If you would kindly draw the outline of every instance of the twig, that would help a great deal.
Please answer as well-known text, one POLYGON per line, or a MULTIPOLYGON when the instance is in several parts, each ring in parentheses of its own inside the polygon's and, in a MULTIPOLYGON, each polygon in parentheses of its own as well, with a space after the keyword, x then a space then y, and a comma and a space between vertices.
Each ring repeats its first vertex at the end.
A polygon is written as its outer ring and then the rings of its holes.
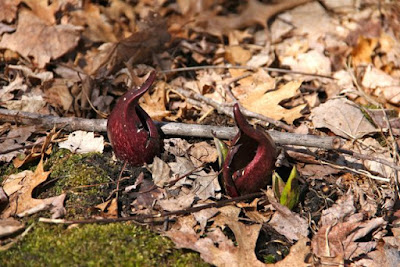
POLYGON ((206 204, 181 210, 166 212, 161 212, 157 214, 141 214, 127 217, 98 219, 76 220, 51 219, 47 218, 39 218, 39 222, 49 223, 64 224, 80 224, 103 223, 110 223, 130 221, 136 221, 143 222, 147 219, 155 219, 172 216, 176 216, 190 214, 206 209, 215 207, 216 208, 222 207, 233 203, 247 200, 262 197, 266 195, 262 191, 257 193, 249 194, 229 199, 227 199, 216 202, 206 204))
MULTIPOLYGON (((106 132, 106 127, 107 121, 104 119, 89 119, 70 117, 58 117, 50 115, 44 115, 33 113, 9 110, 5 109, 0 109, 0 121, 30 125, 37 125, 46 129, 51 129, 55 126, 57 128, 63 128, 67 131, 74 131, 79 130, 99 132, 106 132)), ((166 136, 187 136, 207 138, 214 138, 212 132, 216 132, 216 137, 222 139, 232 139, 238 132, 237 127, 216 126, 192 124, 165 122, 156 122, 156 124, 166 136)), ((276 143, 283 145, 293 145, 311 147, 315 147, 323 149, 337 149, 341 147, 342 143, 341 139, 337 137, 324 137, 312 135, 307 135, 273 131, 267 131, 276 143)))
MULTIPOLYGON (((348 171, 362 175, 364 175, 372 179, 377 180, 384 182, 390 182, 389 178, 377 176, 372 174, 366 170, 362 169, 357 169, 346 166, 329 161, 330 160, 320 159, 318 156, 311 152, 307 151, 298 151, 297 149, 290 147, 285 147, 288 152, 294 152, 310 156, 316 159, 312 161, 312 163, 319 164, 327 165, 340 170, 344 170, 348 171)), ((385 165, 389 165, 395 169, 399 169, 400 167, 398 166, 393 166, 393 164, 387 161, 385 162, 380 162, 380 163, 385 165)), ((302 162, 306 163, 310 163, 309 159, 304 160, 304 159, 297 157, 296 156, 296 160, 302 162)), ((340 150, 340 149, 337 151, 347 151, 345 150, 340 150)), ((377 160, 372 158, 368 160, 373 160, 377 160)), ((357 154, 363 156, 365 155, 357 154)), ((355 157, 354 155, 351 156, 355 157)), ((351 152, 350 155, 352 154, 351 152)))
POLYGON ((192 174, 197 171, 202 169, 203 167, 204 169, 205 163, 204 163, 199 166, 193 169, 182 175, 171 181, 166 184, 167 187, 170 187, 174 185, 181 180, 192 174))
MULTIPOLYGON (((233 115, 232 108, 217 102, 200 94, 179 88, 175 88, 175 90, 184 96, 188 98, 192 98, 196 100, 201 101, 213 107, 220 113, 224 114, 228 116, 233 117, 233 115)), ((243 114, 249 117, 255 118, 272 124, 278 127, 286 130, 290 132, 293 132, 294 128, 291 126, 284 123, 280 121, 275 120, 254 112, 252 112, 242 107, 241 110, 243 114)))
POLYGON ((368 160, 377 162, 390 167, 398 171, 400 171, 400 166, 396 165, 396 164, 382 158, 374 157, 372 157, 368 155, 364 155, 350 150, 342 149, 338 149, 337 151, 341 153, 347 154, 355 158, 363 160, 368 160))
POLYGON ((186 67, 160 71, 160 73, 182 72, 185 71, 201 70, 208 69, 240 69, 253 70, 262 69, 266 71, 290 74, 296 74, 303 75, 312 76, 331 79, 336 79, 331 76, 313 73, 310 73, 285 69, 280 68, 264 67, 239 66, 228 66, 230 65, 220 66, 206 65, 204 66, 200 66, 186 67))

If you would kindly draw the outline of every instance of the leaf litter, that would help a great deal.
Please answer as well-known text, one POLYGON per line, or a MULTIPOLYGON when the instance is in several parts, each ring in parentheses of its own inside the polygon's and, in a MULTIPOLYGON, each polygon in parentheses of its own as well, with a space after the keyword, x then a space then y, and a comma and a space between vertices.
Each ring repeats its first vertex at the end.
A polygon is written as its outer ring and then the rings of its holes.
MULTIPOLYGON (((400 65, 399 28, 395 11, 399 4, 389 1, 379 9, 377 5, 368 1, 321 1, 284 1, 274 4, 253 0, 242 3, 223 1, 160 1, 156 6, 140 0, 136 5, 123 1, 109 1, 105 4, 55 1, 51 3, 23 0, 0 2, 0 52, 5 65, 0 76, 0 104, 2 108, 68 117, 101 118, 109 113, 117 98, 130 87, 140 85, 145 74, 153 67, 163 70, 192 66, 211 65, 221 68, 167 73, 140 102, 153 119, 199 124, 206 121, 222 125, 232 125, 231 119, 215 112, 218 107, 229 108, 237 101, 248 110, 288 124, 300 132, 341 137, 345 145, 338 151, 285 146, 287 160, 277 170, 284 173, 295 164, 300 175, 301 191, 300 202, 292 211, 279 203, 270 190, 248 199, 232 200, 226 197, 219 177, 218 152, 208 140, 173 138, 164 139, 164 152, 145 168, 130 168, 113 177, 117 192, 93 208, 101 211, 99 217, 108 218, 147 215, 151 223, 179 247, 197 251, 206 262, 219 266, 262 266, 272 262, 279 266, 296 266, 349 263, 356 265, 377 266, 377 261, 389 265, 397 262, 400 248, 396 189, 398 176, 399 94, 400 65), (183 88, 217 101, 217 107, 184 96, 177 90, 183 88), (268 69, 263 67, 285 68, 286 73, 268 69)), ((40 199, 34 197, 33 192, 48 180, 51 171, 44 171, 43 164, 55 148, 67 147, 77 153, 96 151, 113 158, 102 136, 69 134, 67 142, 44 136, 39 126, 21 126, 17 117, 14 125, 3 123, 0 128, 0 161, 20 167, 17 174, 3 175, 2 185, 7 201, 1 202, 1 236, 5 237, 21 232, 25 226, 19 218, 48 210, 54 219, 65 215, 64 201, 66 194, 40 199), (31 163, 37 165, 35 171, 27 169, 31 163)), ((251 121, 264 127, 274 127, 258 118, 251 121)))

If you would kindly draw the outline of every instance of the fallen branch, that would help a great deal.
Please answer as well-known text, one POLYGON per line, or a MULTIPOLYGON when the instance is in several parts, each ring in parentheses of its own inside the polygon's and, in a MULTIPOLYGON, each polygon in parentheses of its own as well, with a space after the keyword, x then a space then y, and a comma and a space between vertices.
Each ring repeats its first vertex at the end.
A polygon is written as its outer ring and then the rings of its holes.
MULTIPOLYGON (((47 130, 51 129, 55 126, 58 129, 63 129, 70 132, 80 130, 98 132, 106 132, 107 119, 88 119, 72 117, 59 117, 51 115, 45 115, 4 109, 0 109, 0 121, 28 125, 36 125, 47 130)), ((237 127, 232 127, 218 126, 191 124, 167 122, 155 122, 165 136, 184 136, 208 138, 212 138, 214 133, 217 138, 226 139, 232 139, 237 133, 237 127)), ((342 143, 340 138, 336 137, 324 137, 312 135, 308 135, 280 132, 272 130, 268 132, 277 144, 284 145, 293 145, 311 147, 315 147, 323 149, 337 149, 341 147, 342 143)))

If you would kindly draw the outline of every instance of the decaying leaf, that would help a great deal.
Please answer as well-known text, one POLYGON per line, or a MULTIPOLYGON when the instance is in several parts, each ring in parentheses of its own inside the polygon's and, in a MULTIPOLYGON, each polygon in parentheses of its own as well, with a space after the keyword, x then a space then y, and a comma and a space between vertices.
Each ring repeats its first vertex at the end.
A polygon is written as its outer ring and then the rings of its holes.
POLYGON ((215 147, 213 147, 209 144, 207 142, 203 141, 204 142, 199 142, 192 145, 189 150, 188 153, 190 158, 196 167, 198 167, 205 163, 212 163, 216 161, 218 156, 217 152, 215 147))
POLYGON ((162 121, 163 119, 171 114, 171 112, 166 109, 166 95, 165 91, 166 83, 164 82, 159 82, 154 86, 155 90, 152 94, 146 93, 140 100, 140 105, 149 115, 153 120, 162 121))
POLYGON ((8 86, 3 86, 0 90, 0 100, 3 101, 10 100, 14 98, 13 92, 17 90, 25 91, 29 88, 28 87, 25 82, 25 81, 21 75, 17 75, 14 80, 7 85, 8 86))
POLYGON ((150 166, 153 180, 155 185, 159 186, 157 187, 162 187, 170 181, 171 175, 171 169, 166 162, 165 162, 158 157, 156 156, 153 161, 153 162, 150 166))
POLYGON ((97 208, 102 212, 101 215, 106 218, 114 218, 118 217, 118 205, 116 197, 105 202, 95 206, 95 208, 97 208))
MULTIPOLYGON (((21 147, 24 145, 27 140, 32 134, 36 129, 36 126, 20 126, 16 128, 12 128, 8 133, 4 141, 0 143, 0 151, 3 152, 21 147)), ((10 162, 12 159, 20 153, 17 149, 16 151, 11 151, 7 153, 2 153, 0 156, 0 161, 10 162)))
POLYGON ((223 234, 221 230, 217 228, 203 237, 199 237, 190 225, 181 225, 180 229, 174 229, 166 232, 166 235, 175 243, 178 248, 188 248, 199 252, 202 258, 206 261, 217 266, 264 266, 264 264, 257 259, 254 250, 261 226, 260 224, 246 225, 237 221, 232 221, 227 218, 225 222, 226 225, 232 230, 235 235, 237 246, 223 234))
POLYGON ((343 196, 337 200, 335 204, 331 207, 322 211, 322 216, 320 222, 321 226, 327 225, 334 224, 332 223, 343 221, 345 217, 352 215, 356 210, 354 206, 354 199, 353 195, 350 191, 349 193, 343 196))
POLYGON ((353 139, 362 137, 366 135, 377 131, 373 125, 368 121, 360 110, 360 109, 350 102, 343 99, 332 99, 323 104, 318 107, 313 109, 312 114, 312 121, 315 128, 327 128, 336 134, 345 138, 353 139))
POLYGON ((59 147, 67 149, 75 153, 82 153, 97 152, 102 153, 104 148, 104 137, 102 136, 98 137, 94 137, 94 132, 76 131, 68 135, 68 140, 59 143, 59 147))
POLYGON ((309 233, 307 221, 299 216, 299 215, 291 211, 286 207, 269 198, 273 206, 276 210, 269 223, 277 232, 285 236, 289 240, 298 240, 302 238, 307 237, 309 233))
POLYGON ((172 198, 164 199, 159 200, 159 203, 162 208, 167 211, 171 211, 182 210, 191 207, 193 203, 195 198, 195 194, 191 193, 190 193, 186 195, 185 194, 181 194, 179 195, 181 196, 172 198))
POLYGON ((9 205, 0 216, 2 218, 7 218, 14 215, 21 217, 39 212, 45 210, 50 210, 53 218, 57 218, 63 216, 65 212, 64 206, 63 205, 66 194, 44 199, 37 199, 32 197, 32 193, 35 188, 46 180, 50 172, 45 172, 43 169, 43 161, 41 160, 36 168, 35 172, 29 171, 25 171, 19 174, 7 176, 2 185, 4 190, 9 197, 9 205))
POLYGON ((3 238, 16 233, 20 231, 25 227, 24 223, 21 222, 16 220, 13 218, 6 218, 4 219, 0 219, 0 238, 3 238))
POLYGON ((308 2, 310 0, 289 0, 281 1, 271 5, 264 4, 256 0, 249 0, 247 5, 241 13, 237 15, 223 16, 217 16, 211 11, 203 11, 201 15, 196 19, 193 27, 195 30, 208 33, 221 38, 223 35, 227 35, 235 29, 239 29, 248 26, 258 24, 266 27, 269 19, 273 16, 283 11, 308 2))
POLYGON ((60 57, 71 50, 76 47, 80 38, 80 28, 69 24, 49 26, 46 22, 37 17, 30 11, 26 9, 20 10, 18 24, 16 32, 11 34, 5 34, 0 41, 0 47, 15 51, 26 57, 32 56, 35 60, 39 67, 44 67, 51 59, 55 59, 60 57), (46 39, 46 42, 41 41, 46 39))
POLYGON ((291 56, 286 57, 282 59, 282 64, 285 65, 290 66, 292 70, 301 72, 310 73, 314 73, 324 75, 329 75, 331 72, 331 63, 328 57, 327 57, 322 53, 316 50, 311 50, 305 53, 298 53, 295 57, 291 56))
POLYGON ((282 119, 289 123, 293 123, 295 119, 302 117, 301 111, 305 108, 306 105, 299 105, 290 109, 286 109, 278 104, 283 100, 288 99, 294 96, 299 88, 302 82, 300 81, 294 81, 286 84, 282 86, 278 89, 274 91, 270 91, 271 89, 267 84, 263 83, 257 84, 253 91, 248 94, 246 98, 240 100, 244 107, 251 111, 258 113, 277 120, 281 120, 282 119))
POLYGON ((352 259, 362 254, 367 253, 376 247, 376 241, 362 242, 355 242, 359 239, 363 237, 373 230, 386 224, 385 220, 382 218, 375 218, 365 222, 357 221, 351 221, 339 223, 334 223, 321 227, 316 235, 312 238, 312 245, 313 251, 318 257, 331 258, 339 257, 346 260, 348 259, 352 259))
POLYGON ((94 53, 88 57, 89 64, 87 70, 90 73, 101 77, 104 75, 106 76, 113 73, 123 66, 124 63, 137 64, 151 61, 153 54, 160 51, 169 40, 170 36, 166 28, 166 23, 164 19, 155 13, 151 13, 139 31, 134 33, 130 36, 116 43, 107 43, 102 46, 99 53, 94 53))
POLYGON ((378 69, 372 65, 368 65, 362 79, 362 86, 369 88, 374 89, 374 95, 379 96, 383 96, 387 101, 396 105, 400 103, 400 83, 399 79, 394 78, 390 75, 381 70, 378 69))
POLYGON ((0 22, 4 21, 8 23, 10 23, 16 18, 16 14, 18 9, 18 6, 21 1, 22 0, 2 0, 4 1, 0 1, 0 22))
POLYGON ((379 242, 375 250, 369 252, 366 256, 361 259, 356 261, 355 263, 359 266, 373 267, 388 266, 397 266, 400 261, 400 254, 398 248, 392 246, 382 241, 380 242, 379 242))

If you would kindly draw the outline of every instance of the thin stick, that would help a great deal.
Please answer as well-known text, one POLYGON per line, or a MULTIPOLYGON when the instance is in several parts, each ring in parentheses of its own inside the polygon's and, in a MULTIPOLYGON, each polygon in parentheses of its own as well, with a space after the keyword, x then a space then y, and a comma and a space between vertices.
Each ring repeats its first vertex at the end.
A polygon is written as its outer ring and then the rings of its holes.
MULTIPOLYGON (((30 125, 37 125, 45 129, 52 129, 54 126, 59 129, 62 128, 70 132, 78 130, 100 132, 106 132, 106 128, 107 120, 103 119, 88 119, 72 117, 58 117, 50 115, 44 115, 33 113, 9 110, 5 109, 0 109, 0 121, 30 125)), ((237 127, 216 126, 166 122, 155 122, 164 135, 169 136, 186 136, 206 138, 214 138, 212 132, 215 132, 217 138, 224 139, 232 139, 238 132, 237 127)), ((311 147, 315 147, 323 149, 337 149, 341 147, 342 143, 341 139, 337 137, 324 137, 312 135, 307 135, 273 131, 267 131, 276 143, 283 145, 293 145, 311 147)))
POLYGON ((265 193, 261 192, 249 194, 229 199, 227 199, 216 202, 206 204, 181 210, 166 212, 161 212, 157 214, 141 214, 127 217, 98 219, 76 220, 51 219, 47 218, 39 218, 39 222, 49 223, 64 224, 81 224, 104 223, 110 223, 130 221, 136 221, 143 222, 147 219, 154 219, 163 218, 171 216, 175 216, 191 214, 202 210, 215 207, 216 208, 222 207, 233 203, 261 197, 265 196, 265 193))
POLYGON ((180 72, 197 70, 212 69, 240 69, 253 70, 262 69, 266 71, 290 74, 295 74, 312 76, 331 79, 336 79, 331 76, 313 73, 310 73, 285 69, 280 68, 264 67, 239 66, 232 66, 226 65, 222 66, 204 65, 205 66, 200 66, 186 67, 160 71, 160 73, 165 73, 180 72))
MULTIPOLYGON (((222 105, 222 104, 215 101, 200 94, 190 91, 179 88, 175 88, 176 91, 184 96, 188 98, 192 98, 196 100, 201 101, 215 108, 218 112, 226 115, 230 117, 234 117, 233 116, 232 108, 226 105, 222 105)), ((252 112, 242 107, 241 106, 241 111, 245 116, 255 118, 265 122, 270 123, 278 127, 286 130, 290 132, 293 132, 294 128, 291 126, 284 123, 280 121, 275 120, 254 112, 252 112)))

